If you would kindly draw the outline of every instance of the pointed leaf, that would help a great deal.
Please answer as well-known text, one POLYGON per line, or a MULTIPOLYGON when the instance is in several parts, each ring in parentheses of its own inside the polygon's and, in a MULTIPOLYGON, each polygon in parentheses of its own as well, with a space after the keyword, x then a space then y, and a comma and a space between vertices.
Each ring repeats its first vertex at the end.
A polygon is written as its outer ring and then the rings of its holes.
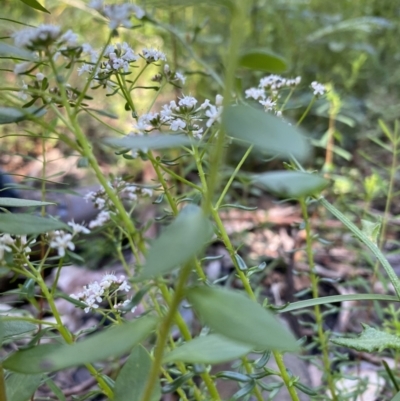
POLYGON ((87 338, 72 345, 62 344, 46 344, 35 346, 31 348, 18 351, 12 355, 3 362, 4 367, 12 371, 23 373, 35 373, 50 372, 94 362, 106 359, 110 357, 118 357, 142 341, 155 329, 158 319, 153 317, 144 317, 134 321, 106 329, 101 333, 92 335, 87 338))
POLYGON ((195 142, 188 137, 183 135, 170 135, 164 134, 162 135, 140 136, 127 136, 123 138, 107 138, 103 141, 107 144, 114 147, 123 148, 146 151, 150 149, 166 149, 189 145, 195 142))
POLYGON ((254 145, 259 150, 275 156, 289 158, 292 156, 299 160, 305 160, 309 154, 310 148, 305 138, 298 129, 290 125, 285 121, 263 111, 252 107, 242 105, 240 106, 231 106, 227 108, 223 115, 223 123, 229 135, 240 140, 238 143, 241 143, 248 147, 248 142, 254 145))
MULTIPOLYGON (((114 401, 141 401, 150 372, 152 364, 152 360, 146 349, 142 346, 138 344, 133 350, 131 354, 119 373, 115 382, 114 393, 114 401)), ((153 393, 150 399, 152 401, 157 401, 161 399, 161 389, 158 381, 153 390, 153 393)))
POLYGON ((6 387, 7 401, 26 401, 30 400, 32 396, 37 389, 41 383, 42 379, 42 375, 29 375, 17 373, 13 373, 7 377, 6 382, 6 387))
POLYGON ((381 222, 373 222, 363 219, 361 221, 362 226, 361 231, 375 244, 377 244, 381 228, 381 222))
POLYGON ((363 329, 362 333, 355 338, 350 338, 340 337, 332 339, 331 340, 334 344, 354 349, 358 351, 370 352, 379 351, 389 348, 397 350, 400 350, 400 339, 399 337, 376 329, 365 324, 363 324, 363 329))
POLYGON ((140 280, 158 276, 166 273, 186 262, 204 248, 206 242, 210 240, 213 232, 211 224, 199 207, 195 205, 188 205, 180 212, 175 221, 168 226, 162 233, 160 237, 154 242, 148 253, 145 265, 139 279, 140 280))
POLYGON ((7 339, 11 337, 17 336, 36 330, 37 326, 34 324, 24 321, 12 320, 0 319, 4 332, 3 331, 4 337, 4 339, 7 339))
POLYGON ((17 235, 21 235, 38 234, 61 229, 69 231, 71 229, 65 223, 53 219, 27 214, 20 213, 16 214, 8 214, 2 213, 0 216, 0 233, 7 233, 17 235))
POLYGON ((9 198, 3 197, 5 198, 0 198, 0 207, 34 207, 50 205, 54 205, 56 203, 52 202, 45 202, 34 200, 30 200, 15 198, 9 198))
POLYGON ((274 171, 257 175, 253 177, 254 182, 265 188, 271 192, 286 198, 298 198, 320 193, 329 183, 329 181, 318 175, 297 171, 274 171))
POLYGON ((7 124, 19 122, 30 119, 33 114, 36 117, 40 117, 44 115, 46 111, 43 107, 37 108, 39 107, 32 107, 24 109, 15 108, 9 107, 0 107, 0 124, 7 124))
POLYGON ((257 303, 251 300, 245 295, 239 292, 222 288, 202 287, 193 287, 187 291, 187 298, 197 312, 207 325, 216 332, 239 342, 250 345, 255 348, 262 349, 283 350, 294 351, 298 349, 295 339, 289 331, 280 324, 273 315, 257 303))
POLYGON ((176 348, 167 354, 164 358, 164 363, 180 361, 180 362, 213 364, 230 361, 241 357, 247 354, 252 350, 252 346, 234 341, 218 334, 212 334, 196 338, 176 348))
POLYGON ((283 72, 287 70, 287 66, 286 62, 283 58, 279 56, 267 49, 253 49, 243 53, 239 59, 239 64, 240 66, 255 70, 271 72, 272 73, 279 73, 283 72))
POLYGON ((46 9, 36 0, 19 0, 21 1, 30 7, 39 11, 45 12, 50 14, 50 12, 46 9))

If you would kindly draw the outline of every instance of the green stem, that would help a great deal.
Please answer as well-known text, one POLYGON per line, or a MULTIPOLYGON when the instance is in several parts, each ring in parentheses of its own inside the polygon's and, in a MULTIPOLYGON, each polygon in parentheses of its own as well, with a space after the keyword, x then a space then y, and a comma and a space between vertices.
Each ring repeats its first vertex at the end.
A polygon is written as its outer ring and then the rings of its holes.
POLYGON ((4 375, 4 370, 1 364, 0 367, 0 401, 7 401, 6 391, 6 387, 4 375))
POLYGON ((314 96, 308 105, 306 109, 298 121, 296 125, 297 126, 299 126, 307 115, 308 115, 309 112, 316 99, 316 97, 314 96))
MULTIPOLYGON (((322 360, 324 367, 324 371, 327 378, 328 385, 333 401, 337 401, 338 399, 332 374, 332 372, 328 349, 328 339, 323 327, 323 317, 321 311, 320 305, 314 305, 314 310, 317 328, 317 331, 322 353, 322 360)), ((306 251, 308 259, 313 300, 319 297, 318 284, 318 278, 315 271, 315 265, 312 247, 312 239, 311 226, 306 203, 305 198, 300 198, 299 200, 305 225, 306 237, 306 251)))

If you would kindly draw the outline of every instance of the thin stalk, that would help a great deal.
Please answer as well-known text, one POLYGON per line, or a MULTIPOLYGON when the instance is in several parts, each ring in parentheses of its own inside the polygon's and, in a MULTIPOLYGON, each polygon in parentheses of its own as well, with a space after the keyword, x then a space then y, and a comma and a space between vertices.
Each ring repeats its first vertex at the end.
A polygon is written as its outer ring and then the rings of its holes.
POLYGON ((310 110, 316 99, 316 97, 314 96, 308 105, 306 109, 303 113, 302 115, 296 124, 297 127, 300 126, 300 125, 304 119, 308 114, 310 110))
POLYGON ((4 374, 4 370, 1 364, 0 367, 0 401, 7 401, 6 390, 5 379, 4 374))
MULTIPOLYGON (((326 375, 329 390, 331 394, 333 401, 337 401, 338 399, 332 374, 332 372, 328 349, 328 339, 323 328, 323 317, 321 311, 320 305, 315 305, 314 308, 318 336, 322 353, 322 360, 324 367, 324 371, 326 375)), ((312 247, 312 239, 311 226, 306 203, 305 198, 300 198, 299 200, 305 225, 306 237, 306 251, 308 259, 310 274, 311 286, 313 299, 319 298, 318 283, 318 278, 315 269, 315 265, 312 247)))

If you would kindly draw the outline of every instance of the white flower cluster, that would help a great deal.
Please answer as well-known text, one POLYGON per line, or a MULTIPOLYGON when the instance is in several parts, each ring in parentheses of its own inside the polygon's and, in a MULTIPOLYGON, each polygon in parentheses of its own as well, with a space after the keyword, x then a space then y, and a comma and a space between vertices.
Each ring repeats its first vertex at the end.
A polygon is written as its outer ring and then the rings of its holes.
POLYGON ((154 49, 153 49, 146 48, 142 49, 142 55, 145 60, 149 63, 152 63, 160 60, 164 61, 168 60, 166 59, 166 55, 162 52, 158 50, 154 49))
POLYGON ((30 245, 31 245, 37 241, 34 239, 28 240, 26 235, 20 236, 12 236, 6 233, 0 235, 0 261, 4 261, 5 253, 9 253, 13 252, 20 254, 25 254, 29 260, 29 255, 31 251, 30 245))
POLYGON ((169 82, 174 82, 179 83, 179 81, 182 85, 185 84, 186 78, 182 73, 178 72, 172 72, 168 64, 165 64, 164 67, 164 73, 166 77, 169 82))
POLYGON ((133 25, 130 19, 133 13, 137 17, 135 18, 142 19, 145 14, 142 8, 134 4, 128 3, 122 4, 108 5, 104 5, 104 0, 93 0, 89 3, 89 7, 90 7, 98 11, 107 18, 109 19, 109 27, 113 30, 121 26, 128 28, 131 28, 133 25))
POLYGON ((326 93, 326 89, 324 85, 315 81, 314 80, 311 84, 311 88, 313 89, 313 94, 316 96, 322 96, 326 93))
MULTIPOLYGON (((91 283, 84 287, 83 291, 77 294, 70 294, 71 298, 78 300, 84 303, 87 306, 83 309, 87 313, 91 310, 98 309, 100 305, 103 301, 103 299, 112 297, 117 296, 117 293, 122 291, 127 293, 131 288, 124 276, 122 275, 118 277, 116 275, 109 273, 111 274, 105 274, 101 280, 100 283, 96 281, 91 283)), ((126 302, 122 305, 124 306, 130 302, 126 302)))
POLYGON ((301 77, 297 77, 293 79, 287 79, 280 76, 272 74, 261 79, 258 87, 254 87, 250 88, 245 91, 245 98, 252 98, 257 101, 264 106, 265 111, 274 113, 278 116, 281 116, 281 111, 277 107, 277 101, 279 97, 279 90, 286 88, 294 88, 298 86, 301 81, 301 77))
POLYGON ((23 29, 13 34, 14 42, 17 47, 24 47, 32 50, 38 48, 43 48, 52 44, 60 37, 61 33, 61 28, 57 26, 45 24, 41 24, 36 28, 30 27, 23 29))
POLYGON ((72 228, 73 233, 68 233, 62 230, 57 230, 52 232, 48 234, 50 239, 49 247, 57 250, 59 257, 65 257, 65 251, 68 249, 72 251, 75 249, 75 245, 72 241, 75 236, 80 233, 85 234, 89 234, 90 230, 86 227, 82 225, 78 224, 72 221, 67 224, 72 228))
MULTIPOLYGON (((101 210, 95 219, 89 222, 89 228, 101 227, 111 219, 112 209, 113 204, 109 199, 105 189, 101 188, 97 191, 92 191, 86 194, 84 198, 86 201, 90 201, 94 203, 95 207, 101 210)), ((151 197, 154 193, 151 189, 138 186, 128 183, 121 179, 117 179, 112 183, 108 183, 110 188, 122 199, 127 199, 131 201, 137 200, 138 196, 147 196, 151 197)))
POLYGON ((223 98, 220 94, 216 96, 215 106, 207 98, 197 109, 196 107, 198 100, 191 96, 187 96, 183 95, 178 101, 171 101, 167 104, 163 105, 160 113, 150 113, 140 116, 137 121, 133 126, 136 133, 142 135, 155 129, 160 129, 164 126, 168 126, 171 131, 183 131, 192 136, 199 139, 202 137, 203 131, 198 122, 207 118, 206 126, 210 127, 214 122, 219 121, 223 110, 222 106, 223 98))

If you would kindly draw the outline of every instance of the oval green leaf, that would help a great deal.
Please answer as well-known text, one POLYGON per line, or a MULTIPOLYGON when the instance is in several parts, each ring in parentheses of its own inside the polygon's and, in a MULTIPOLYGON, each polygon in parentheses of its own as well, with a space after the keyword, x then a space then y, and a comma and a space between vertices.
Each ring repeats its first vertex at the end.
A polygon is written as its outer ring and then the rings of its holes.
POLYGON ((158 319, 153 317, 144 317, 137 320, 108 329, 100 333, 91 336, 77 343, 71 345, 47 344, 40 345, 24 350, 18 351, 12 355, 3 362, 3 367, 15 372, 33 374, 37 373, 50 372, 99 361, 104 360, 110 357, 118 357, 142 341, 155 329, 158 319))
POLYGON ((174 148, 182 146, 185 146, 196 143, 188 137, 183 135, 169 135, 165 134, 163 135, 139 136, 127 136, 123 138, 107 138, 103 141, 112 147, 123 148, 146 151, 150 149, 165 149, 174 148))
POLYGON ((30 399, 41 383, 42 379, 42 375, 30 375, 15 373, 13 373, 7 377, 6 382, 6 387, 7 401, 27 401, 30 399))
MULTIPOLYGON (((114 385, 114 401, 140 401, 142 398, 152 365, 152 360, 146 349, 142 346, 138 344, 133 350, 131 354, 119 373, 114 385)), ((154 388, 150 401, 159 401, 161 398, 161 388, 158 381, 154 388)))
POLYGON ((33 200, 20 199, 16 198, 7 198, 3 197, 5 198, 0 198, 0 207, 35 207, 42 206, 53 205, 56 203, 52 202, 45 202, 33 200))
POLYGON ((45 12, 50 14, 50 12, 45 8, 36 0, 19 0, 21 1, 30 7, 39 11, 45 12))
POLYGON ((329 184, 329 181, 319 175, 297 171, 275 171, 253 176, 253 181, 273 193, 286 198, 298 198, 318 194, 329 184))
POLYGON ((242 106, 231 106, 227 108, 223 115, 223 123, 229 136, 239 139, 238 143, 248 146, 248 143, 255 145, 256 149, 281 158, 289 158, 293 156, 300 161, 304 161, 308 156, 310 152, 310 147, 307 141, 299 129, 289 124, 282 119, 255 108, 248 106, 240 105, 242 106))
POLYGON ((249 353, 252 349, 251 345, 240 343, 218 334, 212 334, 196 338, 174 349, 165 356, 163 361, 164 363, 173 362, 178 362, 213 364, 230 361, 241 357, 249 353))
POLYGON ((163 231, 161 235, 153 244, 148 253, 146 261, 138 280, 142 280, 152 278, 164 274, 185 263, 203 249, 207 241, 210 240, 213 232, 211 224, 201 209, 195 205, 187 205, 179 214, 173 223, 172 223, 163 231))
POLYGON ((187 291, 187 298, 203 320, 209 327, 218 333, 231 339, 251 346, 258 349, 263 349, 294 351, 299 350, 296 341, 292 334, 278 322, 274 316, 260 305, 250 299, 242 293, 222 288, 202 287, 193 287, 187 291))
POLYGON ((11 320, 7 320, 7 318, 2 318, 1 320, 0 318, 1 325, 3 329, 3 335, 4 339, 8 339, 12 337, 27 333, 37 329, 36 325, 25 321, 11 320))
POLYGON ((0 124, 7 124, 20 122, 25 120, 29 120, 32 116, 36 117, 40 117, 44 115, 47 111, 42 107, 38 108, 36 107, 32 107, 24 109, 15 108, 9 107, 0 107, 0 124))
POLYGON ((38 234, 61 229, 69 231, 71 227, 60 221, 48 218, 21 213, 15 214, 0 213, 0 233, 5 233, 17 235, 21 235, 38 234))
POLYGON ((280 56, 279 56, 267 49, 252 49, 242 54, 239 59, 239 66, 255 70, 264 71, 274 73, 281 73, 287 70, 287 64, 285 60, 280 56))

